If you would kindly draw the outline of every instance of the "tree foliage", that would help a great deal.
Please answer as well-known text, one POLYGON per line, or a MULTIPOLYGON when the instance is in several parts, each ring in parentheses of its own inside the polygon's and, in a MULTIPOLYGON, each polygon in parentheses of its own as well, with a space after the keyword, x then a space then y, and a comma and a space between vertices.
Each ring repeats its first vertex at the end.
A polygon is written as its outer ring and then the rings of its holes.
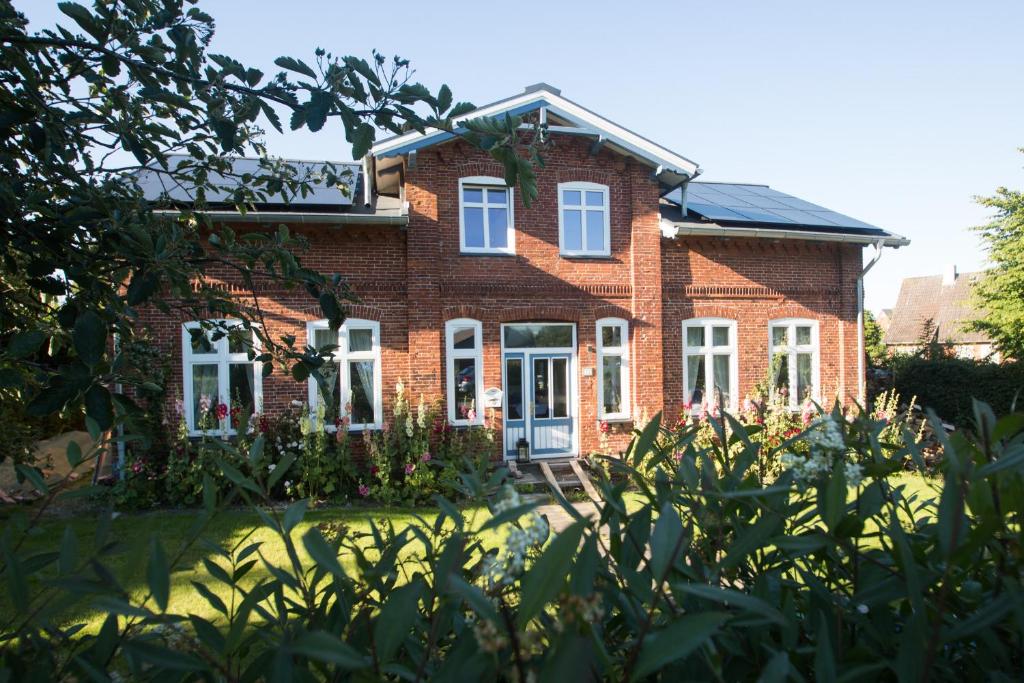
POLYGON ((975 286, 976 297, 985 316, 971 323, 971 328, 988 334, 1005 358, 1024 359, 1024 192, 1000 187, 993 196, 977 198, 980 204, 993 210, 995 214, 991 223, 975 228, 981 237, 991 266, 975 286))
POLYGON ((868 361, 869 366, 874 367, 879 367, 883 365, 888 355, 888 351, 883 340, 883 333, 881 328, 871 311, 864 310, 864 335, 865 351, 868 361))
MULTIPOLYGON (((352 146, 354 159, 366 154, 378 133, 453 127, 473 106, 455 100, 447 85, 434 92, 412 79, 408 60, 374 53, 370 61, 317 49, 311 60, 280 56, 274 76, 208 50, 214 31, 213 17, 183 0, 98 0, 90 7, 62 1, 62 24, 33 33, 9 0, 0 0, 0 241, 4 266, 0 278, 0 389, 26 397, 30 414, 42 415, 84 403, 90 429, 96 434, 138 413, 131 400, 109 388, 149 383, 119 350, 138 336, 138 311, 150 305, 179 319, 239 319, 258 336, 265 369, 290 365, 302 379, 324 362, 316 353, 294 347, 294 339, 270 339, 262 330, 258 281, 306 291, 336 328, 351 296, 337 275, 318 273, 301 263, 304 242, 282 227, 239 234, 204 214, 212 191, 225 190, 240 213, 271 194, 292 198, 308 192, 311 180, 286 163, 269 158, 263 140, 264 127, 320 130, 334 123, 352 146), (145 201, 136 180, 144 171, 157 171, 194 195, 194 203, 180 212, 170 201, 145 201), (230 295, 203 275, 213 267, 229 268, 248 291, 242 296, 230 295), (241 175, 232 172, 231 155, 259 156, 259 170, 241 175)), ((508 181, 521 183, 528 198, 534 180, 528 165, 538 160, 543 134, 524 142, 515 119, 478 123, 493 133, 475 141, 506 165, 508 181)), ((342 184, 341 169, 328 165, 314 170, 329 185, 342 184)))

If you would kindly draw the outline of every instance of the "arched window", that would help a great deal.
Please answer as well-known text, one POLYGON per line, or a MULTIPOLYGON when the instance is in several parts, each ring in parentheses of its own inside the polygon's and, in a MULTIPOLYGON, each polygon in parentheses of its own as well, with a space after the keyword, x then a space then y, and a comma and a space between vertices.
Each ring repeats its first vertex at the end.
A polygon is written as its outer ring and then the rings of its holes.
POLYGON ((318 382, 313 376, 309 380, 309 404, 314 413, 322 401, 324 409, 324 426, 331 431, 341 419, 348 418, 349 430, 378 429, 382 426, 383 412, 381 366, 380 324, 375 321, 348 318, 337 331, 331 331, 326 320, 311 321, 307 325, 307 345, 318 350, 329 350, 333 362, 321 367, 322 381, 318 382))
POLYGON ((790 408, 796 410, 805 399, 820 400, 819 326, 817 321, 808 319, 788 318, 769 321, 769 360, 774 373, 773 385, 776 390, 786 390, 790 408))
POLYGON ((589 182, 568 182, 558 184, 559 230, 559 239, 560 253, 564 256, 610 256, 610 225, 609 192, 608 186, 589 182))
POLYGON ((598 420, 627 420, 630 414, 629 345, 628 322, 619 318, 604 318, 597 321, 596 328, 596 337, 598 380, 597 384, 598 396, 598 420))
POLYGON ((474 425, 483 423, 482 397, 483 353, 482 326, 479 321, 470 319, 453 319, 445 324, 448 421, 454 425, 474 425))
POLYGON ((240 321, 212 320, 187 322, 182 327, 184 410, 187 427, 191 435, 206 434, 230 435, 236 433, 240 414, 252 414, 262 409, 262 379, 261 364, 253 359, 259 354, 258 339, 251 329, 246 330, 240 321))
POLYGON ((732 411, 736 410, 738 389, 737 328, 736 321, 722 318, 698 318, 682 321, 683 355, 684 402, 694 413, 703 407, 710 410, 716 407, 732 411))
POLYGON ((481 176, 461 178, 459 182, 459 205, 460 253, 475 254, 515 254, 513 216, 513 190, 508 187, 503 179, 481 176))

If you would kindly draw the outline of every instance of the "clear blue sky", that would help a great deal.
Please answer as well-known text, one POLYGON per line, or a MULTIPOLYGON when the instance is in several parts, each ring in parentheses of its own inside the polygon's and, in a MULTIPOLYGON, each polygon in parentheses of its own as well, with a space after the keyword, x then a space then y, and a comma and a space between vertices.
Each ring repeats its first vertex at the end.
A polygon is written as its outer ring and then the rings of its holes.
MULTIPOLYGON (((909 237, 912 246, 886 252, 867 280, 867 306, 873 310, 894 305, 902 277, 938 273, 950 262, 964 271, 981 268, 985 257, 969 227, 984 222, 988 213, 971 200, 1001 185, 1024 188, 1024 157, 1015 150, 1024 144, 1024 1, 856 2, 790 1, 768 2, 535 2, 460 3, 299 0, 207 0, 199 4, 218 20, 213 49, 273 73, 276 55, 309 56, 318 45, 335 53, 368 56, 373 48, 412 59, 417 79, 434 89, 446 81, 459 99, 484 104, 520 91, 524 85, 545 80, 566 96, 702 164, 706 180, 761 182, 909 237)), ((338 130, 326 129, 318 134, 290 133, 269 138, 272 154, 305 158, 349 159, 350 151, 338 130)), ((14 0, 38 26, 58 15, 51 0, 14 0)))

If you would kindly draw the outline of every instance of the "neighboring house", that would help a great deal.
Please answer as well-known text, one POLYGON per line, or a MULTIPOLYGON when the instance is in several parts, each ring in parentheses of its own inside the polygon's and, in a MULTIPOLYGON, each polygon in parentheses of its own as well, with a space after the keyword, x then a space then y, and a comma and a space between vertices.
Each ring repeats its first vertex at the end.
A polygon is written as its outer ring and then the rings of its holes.
POLYGON ((951 266, 941 275, 907 278, 903 280, 896 305, 892 312, 889 326, 884 337, 885 344, 891 351, 899 353, 913 353, 919 350, 924 341, 951 345, 957 357, 978 359, 989 358, 999 360, 991 341, 984 333, 967 330, 966 324, 982 315, 973 303, 972 286, 981 277, 982 273, 958 273, 955 266, 951 266))
POLYGON ((876 322, 884 336, 889 328, 892 318, 893 309, 889 308, 881 309, 876 316, 876 322))
MULTIPOLYGON (((512 458, 519 438, 526 437, 534 457, 572 456, 598 449, 602 421, 626 424, 664 410, 670 422, 686 407, 695 412, 718 401, 733 412, 766 374, 774 354, 783 360, 776 384, 788 386, 794 410, 804 396, 826 403, 863 397, 863 357, 860 331, 862 247, 907 245, 902 237, 761 185, 693 182, 699 165, 562 97, 557 89, 541 84, 468 115, 518 114, 548 123, 551 144, 537 173, 539 196, 529 208, 503 180, 503 168, 489 156, 446 132, 410 133, 378 142, 364 161, 354 164, 353 201, 335 190, 320 189, 302 204, 262 206, 242 217, 227 208, 212 215, 242 231, 287 223, 313 246, 301 258, 314 269, 342 273, 360 300, 337 336, 328 331, 317 307, 304 293, 269 289, 259 292, 270 335, 294 334, 299 344, 337 343, 337 374, 326 398, 311 382, 308 391, 280 372, 266 378, 224 340, 193 350, 187 330, 195 321, 168 320, 151 311, 146 317, 176 362, 172 393, 184 398, 189 426, 195 430, 202 396, 253 405, 257 411, 280 412, 294 400, 325 401, 330 417, 349 408, 352 430, 376 429, 388 422, 396 383, 402 380, 411 401, 440 400, 451 425, 479 425, 492 414, 503 453, 512 458)), ((160 194, 160 178, 142 181, 153 198, 160 194)), ((208 277, 237 285, 226 271, 210 270, 208 277)), ((626 446, 627 428, 613 435, 612 447, 626 446)), ((219 425, 230 432, 230 417, 219 425)))

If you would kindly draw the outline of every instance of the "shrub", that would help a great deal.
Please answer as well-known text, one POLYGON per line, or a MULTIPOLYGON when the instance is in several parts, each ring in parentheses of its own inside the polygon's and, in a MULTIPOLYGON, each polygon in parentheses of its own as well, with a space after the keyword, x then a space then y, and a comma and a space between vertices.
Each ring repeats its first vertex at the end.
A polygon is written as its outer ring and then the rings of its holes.
POLYGON ((922 407, 933 409, 942 419, 959 427, 969 426, 973 418, 972 397, 989 404, 998 416, 1009 413, 1018 395, 1024 395, 1024 363, 995 364, 991 362, 957 358, 944 358, 928 359, 912 356, 901 356, 893 359, 894 389, 903 396, 916 396, 922 407))
MULTIPOLYGON (((912 438, 890 455, 879 444, 886 423, 864 414, 848 422, 838 410, 815 417, 799 435, 769 450, 788 465, 771 482, 761 479, 755 466, 759 447, 743 424, 728 416, 709 420, 718 438, 703 443, 698 424, 662 429, 658 415, 636 436, 624 460, 611 463, 618 477, 633 485, 641 506, 627 505, 624 485, 603 482, 600 521, 587 520, 566 504, 572 523, 550 539, 543 519, 507 489, 488 502, 494 516, 477 526, 446 501, 437 522, 415 521, 401 529, 384 520, 365 535, 333 523, 292 534, 305 515, 307 500, 260 513, 288 550, 286 563, 252 579, 260 544, 246 537, 205 557, 212 582, 193 581, 197 595, 223 616, 224 628, 195 615, 174 612, 170 576, 195 538, 166 553, 157 534, 151 543, 144 591, 125 591, 102 565, 114 548, 105 522, 86 552, 72 529, 46 553, 23 547, 33 524, 14 518, 3 533, 0 572, 16 617, 0 621, 0 662, 10 680, 130 678, 134 680, 533 680, 566 678, 628 680, 1020 680, 1023 674, 1024 547, 1018 542, 1024 511, 1024 415, 996 419, 989 407, 976 403, 974 429, 942 440, 941 475, 933 495, 912 492, 897 478, 907 458, 919 463, 912 438), (59 616, 84 597, 109 614, 98 634, 85 636, 59 616), (311 559, 300 560, 299 544, 311 559)), ((237 487, 226 498, 206 489, 200 522, 235 498, 257 506, 270 500, 274 482, 265 476, 263 436, 246 455, 256 476, 243 476, 219 456, 214 458, 237 487)))

